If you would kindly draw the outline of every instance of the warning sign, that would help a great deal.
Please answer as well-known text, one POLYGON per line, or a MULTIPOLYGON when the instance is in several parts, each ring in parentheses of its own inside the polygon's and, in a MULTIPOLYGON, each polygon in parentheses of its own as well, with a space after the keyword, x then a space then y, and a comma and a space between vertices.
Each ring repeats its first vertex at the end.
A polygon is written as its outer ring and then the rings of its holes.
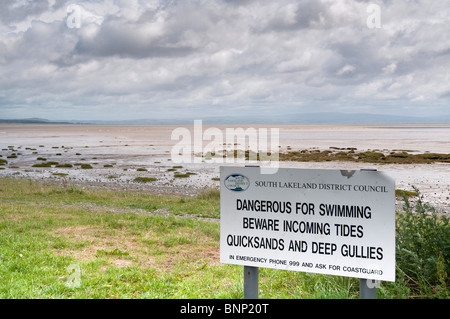
POLYGON ((232 264, 318 273, 387 281, 395 281, 395 187, 393 179, 378 171, 317 170, 303 169, 281 168, 274 174, 261 174, 259 167, 221 167, 221 219, 220 246, 221 262, 232 264))

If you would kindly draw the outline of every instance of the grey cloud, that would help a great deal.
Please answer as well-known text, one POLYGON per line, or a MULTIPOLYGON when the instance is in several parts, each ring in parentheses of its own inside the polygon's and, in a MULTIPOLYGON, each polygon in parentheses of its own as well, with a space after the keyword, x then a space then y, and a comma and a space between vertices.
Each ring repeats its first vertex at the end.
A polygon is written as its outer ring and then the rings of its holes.
POLYGON ((122 18, 113 16, 106 16, 95 36, 85 35, 80 31, 80 37, 73 53, 101 57, 116 56, 136 58, 175 57, 183 57, 193 53, 200 47, 207 43, 207 36, 203 36, 212 26, 213 12, 208 12, 207 8, 193 6, 192 2, 178 4, 177 6, 159 9, 165 11, 160 14, 154 10, 144 10, 136 21, 127 21, 122 18), (201 40, 195 41, 193 37, 201 40))
POLYGON ((321 28, 331 24, 330 23, 331 17, 328 12, 328 7, 320 1, 312 0, 308 0, 299 2, 298 6, 295 11, 295 18, 291 23, 287 24, 283 21, 279 20, 273 23, 268 26, 276 30, 293 30, 309 28, 321 28))
POLYGON ((7 25, 13 23, 20 22, 29 18, 35 18, 42 14, 47 12, 52 11, 65 7, 70 0, 57 0, 51 5, 49 0, 25 0, 21 1, 7 0, 2 0, 0 3, 0 22, 7 25))
POLYGON ((81 37, 74 49, 75 54, 85 55, 101 57, 116 56, 135 58, 170 57, 180 57, 185 56, 194 51, 192 47, 179 45, 175 42, 166 42, 165 39, 151 39, 141 35, 136 34, 139 27, 132 27, 123 24, 119 25, 109 22, 105 22, 96 36, 92 38, 86 37, 81 37))
POLYGON ((49 9, 50 6, 48 0, 26 0, 21 3, 17 3, 17 1, 4 1, 0 2, 0 20, 4 23, 9 23, 14 22, 21 21, 25 19, 30 16, 34 16, 38 14, 42 13, 49 9))
POLYGON ((357 107, 361 104, 382 105, 393 109, 397 103, 441 105, 449 102, 450 85, 448 79, 450 44, 447 37, 450 15, 433 13, 444 5, 428 8, 425 2, 381 2, 383 29, 370 29, 365 25, 367 1, 352 1, 334 2, 330 0, 306 1, 285 0, 275 1, 200 0, 162 1, 151 6, 146 2, 104 1, 104 8, 93 6, 103 1, 78 1, 82 7, 103 20, 87 21, 79 28, 69 29, 66 24, 66 11, 50 7, 48 1, 38 1, 27 8, 20 6, 13 10, 10 3, 1 2, 0 31, 7 31, 22 20, 33 21, 24 32, 0 33, 0 111, 6 110, 4 105, 14 105, 30 109, 38 104, 40 109, 60 104, 72 109, 98 105, 103 108, 135 105, 137 111, 176 109, 214 105, 215 109, 245 110, 285 106, 291 109, 306 110, 310 104, 317 110, 357 107), (48 11, 55 15, 54 21, 48 21, 50 15, 48 11))
MULTIPOLYGON (((23 60, 28 61, 36 61, 37 63, 41 63, 45 61, 53 61, 57 60, 72 50, 75 43, 75 38, 70 35, 65 33, 67 29, 63 22, 60 21, 52 23, 48 23, 37 21, 33 21, 30 28, 24 32, 18 35, 11 36, 4 46, 6 47, 3 57, 10 63, 14 61, 19 61, 23 60)), ((0 47, 2 42, 0 41, 0 47)))
MULTIPOLYGON (((302 1, 277 1, 278 10, 270 11, 268 17, 260 17, 261 24, 254 26, 255 32, 290 32, 318 30, 325 30, 337 27, 339 27, 337 24, 342 22, 342 18, 333 14, 330 10, 331 8, 331 2, 327 2, 322 0, 306 0, 302 1)), ((344 21, 349 24, 353 21, 344 21)))

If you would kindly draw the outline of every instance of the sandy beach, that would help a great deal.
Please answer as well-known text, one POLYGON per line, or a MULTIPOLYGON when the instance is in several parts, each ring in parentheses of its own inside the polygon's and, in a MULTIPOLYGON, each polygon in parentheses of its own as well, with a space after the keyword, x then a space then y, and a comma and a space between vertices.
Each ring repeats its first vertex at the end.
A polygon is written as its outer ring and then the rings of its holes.
MULTIPOLYGON (((54 181, 86 187, 106 187, 118 189, 140 189, 158 193, 167 193, 191 195, 206 187, 219 187, 218 180, 220 163, 211 163, 203 159, 199 159, 186 163, 176 163, 171 152, 181 141, 180 137, 171 138, 174 130, 179 129, 191 131, 191 139, 182 141, 188 144, 194 142, 194 125, 101 125, 17 124, 0 124, 0 159, 7 160, 7 164, 0 166, 0 176, 12 176, 20 178, 54 181), (52 161, 61 164, 71 164, 72 168, 52 167, 32 167, 37 163, 45 162, 52 161), (135 177, 153 177, 156 181, 146 183, 135 182, 135 177), (80 164, 89 164, 93 169, 82 169, 80 164), (188 175, 188 177, 175 177, 175 173, 188 175)), ((384 152, 406 150, 411 153, 450 153, 450 125, 255 125, 203 125, 202 133, 211 128, 225 133, 227 128, 254 128, 255 130, 276 128, 279 132, 279 139, 277 147, 280 151, 309 149, 326 150, 332 148, 355 148, 359 151, 375 150, 384 152)), ((343 169, 375 168, 395 178, 397 189, 412 190, 412 186, 416 186, 424 196, 425 201, 429 202, 447 212, 450 210, 450 163, 416 164, 375 164, 352 162, 279 162, 280 167, 343 169)), ((230 149, 249 148, 238 143, 231 145, 225 140, 215 139, 215 146, 230 149)), ((203 148, 212 142, 200 136, 203 148)))

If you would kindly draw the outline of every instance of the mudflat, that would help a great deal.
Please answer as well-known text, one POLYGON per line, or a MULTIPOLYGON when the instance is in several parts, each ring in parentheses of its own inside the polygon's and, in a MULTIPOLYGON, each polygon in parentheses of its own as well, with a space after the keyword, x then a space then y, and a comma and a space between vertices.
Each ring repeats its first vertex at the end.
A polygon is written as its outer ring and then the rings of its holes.
MULTIPOLYGON (((200 131, 192 125, 96 125, 62 124, 0 124, 0 176, 11 176, 19 178, 35 179, 80 185, 84 187, 104 187, 122 189, 136 189, 162 193, 191 195, 206 187, 219 187, 219 166, 224 165, 244 165, 240 163, 235 164, 199 155, 198 151, 213 146, 215 151, 251 150, 253 146, 237 141, 233 143, 226 139, 227 130, 234 131, 237 135, 255 131, 260 139, 264 131, 270 136, 272 128, 279 133, 276 145, 268 145, 268 151, 286 154, 291 151, 336 151, 352 149, 356 152, 375 152, 387 154, 398 152, 409 154, 433 153, 450 154, 450 124, 434 125, 242 125, 211 125, 203 124, 200 131), (181 164, 177 155, 182 151, 189 155, 181 164), (211 132, 216 134, 213 139, 211 132), (186 133, 181 137, 180 132, 186 133)), ((307 162, 284 160, 279 162, 279 167, 346 169, 374 168, 387 173, 395 179, 397 189, 411 190, 414 185, 421 191, 425 200, 448 212, 450 207, 450 163, 437 161, 430 163, 391 164, 338 160, 307 162)))

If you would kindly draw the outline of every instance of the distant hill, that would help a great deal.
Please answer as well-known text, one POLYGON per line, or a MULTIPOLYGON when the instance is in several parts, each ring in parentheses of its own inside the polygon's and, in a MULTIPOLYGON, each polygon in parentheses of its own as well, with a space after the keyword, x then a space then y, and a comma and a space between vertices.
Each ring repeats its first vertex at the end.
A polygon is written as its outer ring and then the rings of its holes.
POLYGON ((26 119, 0 119, 0 123, 13 123, 32 124, 72 124, 72 122, 70 121, 51 121, 46 119, 36 118, 28 118, 26 119))
POLYGON ((250 124, 255 123, 282 124, 446 124, 450 123, 450 115, 446 117, 423 117, 401 116, 397 116, 377 114, 351 113, 342 113, 334 112, 332 113, 301 113, 276 116, 262 116, 242 118, 236 117, 206 117, 202 120, 206 123, 246 123, 250 124))
POLYGON ((54 121, 38 118, 16 119, 0 119, 0 123, 63 124, 127 124, 131 125, 170 124, 192 124, 194 120, 201 120, 207 124, 450 124, 450 116, 423 117, 401 116, 377 114, 353 113, 342 113, 334 112, 332 113, 301 113, 275 116, 271 115, 265 116, 224 116, 222 117, 214 116, 199 118, 161 119, 148 119, 126 120, 109 121, 97 120, 62 120, 54 121))

